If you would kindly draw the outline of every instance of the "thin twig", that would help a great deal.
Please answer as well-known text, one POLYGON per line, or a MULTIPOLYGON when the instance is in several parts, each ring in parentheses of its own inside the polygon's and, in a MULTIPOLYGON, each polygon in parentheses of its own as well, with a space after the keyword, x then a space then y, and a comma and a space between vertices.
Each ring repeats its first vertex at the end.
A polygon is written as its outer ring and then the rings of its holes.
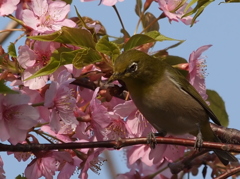
POLYGON ((113 7, 116 13, 121 24, 123 30, 126 31, 123 23, 120 15, 115 5, 111 6, 113 7))
POLYGON ((225 179, 234 175, 235 174, 236 174, 240 172, 240 166, 236 167, 231 169, 229 169, 224 173, 219 176, 214 178, 215 179, 225 179))

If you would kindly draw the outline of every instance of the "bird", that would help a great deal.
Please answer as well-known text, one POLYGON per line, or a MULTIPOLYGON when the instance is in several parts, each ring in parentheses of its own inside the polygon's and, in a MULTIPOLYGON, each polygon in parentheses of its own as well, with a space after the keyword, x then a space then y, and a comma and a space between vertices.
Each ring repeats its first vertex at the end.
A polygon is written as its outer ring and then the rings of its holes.
MULTIPOLYGON (((197 137, 196 138, 195 147, 201 147, 202 141, 217 142, 221 142, 219 138, 215 135, 210 126, 209 118, 218 125, 221 126, 220 122, 216 116, 202 97, 196 90, 180 72, 169 64, 158 58, 149 55, 144 52, 135 49, 131 49, 122 53, 114 62, 113 69, 113 73, 109 79, 109 83, 116 80, 123 81, 134 103, 142 114, 159 133, 166 133, 174 135, 191 134, 197 137)), ((226 151, 218 150, 213 150, 223 164, 226 165, 230 162, 236 162, 238 161, 234 155, 226 151)))

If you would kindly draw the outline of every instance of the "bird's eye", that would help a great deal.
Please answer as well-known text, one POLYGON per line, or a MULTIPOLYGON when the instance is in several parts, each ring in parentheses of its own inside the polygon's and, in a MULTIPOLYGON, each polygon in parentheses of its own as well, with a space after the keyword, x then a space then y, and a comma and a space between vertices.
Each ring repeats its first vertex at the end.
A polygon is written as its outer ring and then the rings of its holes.
POLYGON ((138 67, 138 64, 135 62, 134 62, 130 65, 129 66, 127 70, 127 72, 131 73, 137 71, 138 67))

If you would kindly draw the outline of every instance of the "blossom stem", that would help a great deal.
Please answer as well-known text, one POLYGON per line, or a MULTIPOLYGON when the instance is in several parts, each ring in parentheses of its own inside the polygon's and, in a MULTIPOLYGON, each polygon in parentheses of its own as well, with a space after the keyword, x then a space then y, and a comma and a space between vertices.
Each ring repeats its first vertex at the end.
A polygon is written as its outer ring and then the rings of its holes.
POLYGON ((125 28, 120 15, 115 5, 111 6, 113 7, 116 13, 121 24, 123 30, 126 32, 125 28))
POLYGON ((143 16, 143 12, 141 12, 137 25, 134 33, 135 35, 137 33, 138 29, 139 26, 143 16))
POLYGON ((7 32, 20 31, 25 31, 22 29, 6 29, 4 30, 0 30, 0 33, 7 32))
POLYGON ((61 140, 56 137, 51 135, 38 130, 34 130, 34 132, 35 132, 39 135, 43 137, 45 139, 52 143, 53 143, 52 140, 51 140, 48 138, 46 137, 51 137, 53 139, 58 141, 62 143, 66 143, 65 142, 61 140))

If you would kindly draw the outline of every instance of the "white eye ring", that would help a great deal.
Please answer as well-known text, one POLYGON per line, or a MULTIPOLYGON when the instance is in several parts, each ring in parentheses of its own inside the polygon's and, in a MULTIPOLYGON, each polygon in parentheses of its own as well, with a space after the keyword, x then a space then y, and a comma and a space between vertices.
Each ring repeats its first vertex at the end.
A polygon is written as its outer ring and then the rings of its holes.
POLYGON ((134 62, 130 65, 129 66, 127 70, 127 72, 132 73, 138 70, 138 64, 135 62, 134 62))

